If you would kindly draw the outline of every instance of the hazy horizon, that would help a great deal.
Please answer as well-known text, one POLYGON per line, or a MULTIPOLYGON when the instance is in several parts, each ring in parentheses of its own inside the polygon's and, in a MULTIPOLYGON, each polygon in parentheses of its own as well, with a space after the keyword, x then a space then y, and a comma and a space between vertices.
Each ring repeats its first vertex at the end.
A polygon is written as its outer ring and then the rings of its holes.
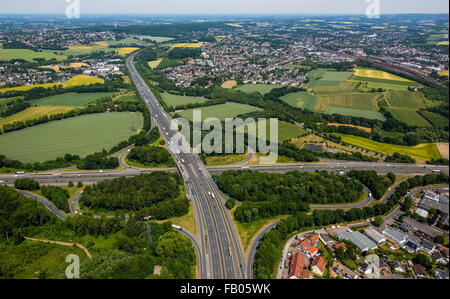
MULTIPOLYGON (((360 0, 317 0, 313 1, 307 0, 225 0, 168 0, 164 1, 156 0, 149 0, 145 1, 139 0, 79 0, 81 14, 102 14, 127 15, 131 14, 144 15, 164 15, 168 14, 183 15, 274 15, 282 14, 289 15, 363 15, 372 1, 360 0)), ((394 1, 380 0, 380 14, 449 14, 449 3, 445 0, 431 0, 427 1, 417 0, 398 0, 394 1)), ((1 0, 0 14, 64 14, 68 5, 65 0, 1 0)))

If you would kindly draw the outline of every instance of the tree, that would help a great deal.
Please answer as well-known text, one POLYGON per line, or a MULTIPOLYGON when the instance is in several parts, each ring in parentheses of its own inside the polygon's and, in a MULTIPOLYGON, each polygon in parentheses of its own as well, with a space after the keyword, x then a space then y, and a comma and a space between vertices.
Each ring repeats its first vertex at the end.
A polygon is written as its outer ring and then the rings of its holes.
POLYGON ((231 210, 235 205, 235 200, 230 198, 230 199, 227 200, 225 204, 227 208, 231 210))
POLYGON ((68 183, 68 187, 73 187, 74 185, 73 181, 69 181, 68 183))
POLYGON ((14 185, 16 189, 25 190, 31 191, 38 190, 40 187, 38 182, 28 178, 23 178, 25 179, 19 179, 15 180, 14 185))
POLYGON ((381 216, 377 216, 375 219, 375 222, 374 222, 377 227, 381 227, 383 225, 384 221, 382 217, 381 216))
POLYGON ((77 185, 78 189, 79 188, 83 187, 83 183, 82 182, 78 182, 77 185))

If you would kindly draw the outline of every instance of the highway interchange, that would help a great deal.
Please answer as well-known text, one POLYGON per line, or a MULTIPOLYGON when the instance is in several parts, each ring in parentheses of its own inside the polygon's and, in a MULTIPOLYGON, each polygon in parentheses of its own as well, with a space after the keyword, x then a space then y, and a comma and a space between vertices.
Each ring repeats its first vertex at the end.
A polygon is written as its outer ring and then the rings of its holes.
MULTIPOLYGON (((253 259, 262 231, 250 247, 249 256, 246 263, 235 227, 224 204, 225 198, 221 193, 212 179, 211 174, 219 174, 228 170, 238 170, 242 169, 266 172, 284 173, 291 171, 313 171, 346 172, 350 170, 374 170, 381 174, 392 172, 396 174, 421 175, 437 172, 449 173, 449 167, 428 165, 331 161, 325 160, 320 163, 306 163, 245 166, 244 162, 226 166, 206 167, 194 153, 184 153, 178 151, 178 147, 173 140, 173 136, 178 133, 175 125, 171 127, 172 119, 169 113, 165 112, 145 82, 136 70, 133 62, 136 52, 126 60, 127 68, 152 117, 152 126, 157 126, 177 164, 177 168, 155 169, 144 169, 127 166, 123 159, 129 151, 130 147, 120 151, 120 163, 127 170, 105 171, 78 171, 72 168, 55 171, 32 173, 19 175, 11 174, 0 174, 0 183, 11 184, 18 178, 31 178, 41 183, 48 184, 66 184, 70 181, 93 183, 103 180, 126 176, 133 176, 158 171, 179 172, 184 179, 188 190, 188 194, 193 204, 197 221, 198 238, 187 232, 182 232, 192 240, 198 253, 200 278, 223 279, 235 279, 252 278, 252 267, 253 259)), ((58 210, 49 202, 43 198, 24 191, 20 192, 41 202, 50 210, 62 219, 67 218, 65 214, 58 210)), ((332 205, 328 206, 312 207, 324 209, 349 208, 364 206, 371 202, 367 195, 365 200, 356 204, 336 207, 332 205)), ((70 207, 71 213, 77 214, 76 203, 82 194, 78 194, 71 202, 70 207)), ((276 226, 276 222, 265 228, 264 232, 276 226)), ((246 163, 251 159, 247 158, 246 163)))

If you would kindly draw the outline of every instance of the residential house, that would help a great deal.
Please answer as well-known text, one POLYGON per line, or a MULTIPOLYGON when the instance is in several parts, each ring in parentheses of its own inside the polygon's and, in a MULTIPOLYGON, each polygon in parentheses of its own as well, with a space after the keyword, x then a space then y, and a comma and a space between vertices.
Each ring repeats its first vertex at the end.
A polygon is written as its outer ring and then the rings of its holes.
POLYGON ((319 237, 322 242, 326 245, 330 247, 331 247, 334 242, 334 240, 327 234, 320 234, 319 237))
POLYGON ((312 257, 316 256, 319 252, 318 248, 315 246, 311 246, 306 252, 308 256, 312 257))
POLYGON ((358 265, 358 269, 364 274, 369 274, 373 273, 373 269, 372 268, 368 263, 364 262, 364 263, 358 265))
POLYGON ((320 241, 320 239, 318 235, 316 234, 314 234, 314 235, 310 237, 310 240, 313 245, 317 245, 320 241))
POLYGON ((301 250, 302 249, 305 253, 312 245, 309 240, 310 239, 306 239, 304 240, 300 243, 301 250))
POLYGON ((292 256, 290 264, 289 278, 293 278, 300 279, 302 275, 302 272, 305 267, 305 260, 303 256, 299 251, 292 256))
POLYGON ((415 264, 417 265, 414 265, 413 270, 414 268, 414 272, 417 277, 427 277, 428 275, 427 271, 426 271, 425 267, 419 264, 415 264))
POLYGON ((340 243, 338 243, 334 245, 334 250, 337 251, 340 247, 344 248, 344 251, 348 250, 347 249, 346 244, 342 242, 340 243))
POLYGON ((324 272, 326 267, 326 263, 322 256, 315 256, 311 262, 312 271, 316 274, 320 276, 322 276, 324 272))
POLYGON ((437 268, 437 269, 434 270, 434 277, 437 279, 449 279, 449 271, 445 271, 437 268))
POLYGON ((435 263, 445 264, 447 263, 446 259, 443 257, 440 251, 435 251, 431 254, 432 258, 437 262, 435 263))
POLYGON ((427 240, 423 240, 421 243, 422 248, 428 253, 430 254, 435 250, 436 246, 431 242, 427 240))
POLYGON ((402 265, 400 261, 396 260, 393 263, 394 271, 404 273, 406 272, 402 265))

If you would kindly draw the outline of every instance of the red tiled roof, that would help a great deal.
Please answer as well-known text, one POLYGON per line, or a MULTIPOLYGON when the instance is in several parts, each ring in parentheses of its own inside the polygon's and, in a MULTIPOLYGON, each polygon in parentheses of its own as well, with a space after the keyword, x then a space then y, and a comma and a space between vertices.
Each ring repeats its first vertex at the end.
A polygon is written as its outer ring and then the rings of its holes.
POLYGON ((315 254, 319 251, 318 250, 315 246, 311 246, 308 250, 308 252, 314 255, 315 254))
POLYGON ((300 247, 301 247, 303 251, 306 251, 311 245, 310 241, 307 239, 306 239, 300 243, 300 247))
POLYGON ((301 253, 297 252, 298 253, 294 254, 291 260, 290 267, 289 277, 295 276, 295 277, 299 278, 301 277, 301 273, 305 266, 305 263, 303 255, 301 253))
POLYGON ((324 259, 321 256, 317 256, 312 260, 311 265, 312 267, 317 266, 321 272, 323 272, 325 271, 326 263, 324 259))
POLYGON ((346 245, 344 245, 346 244, 342 242, 342 243, 335 244, 334 246, 337 251, 340 247, 343 247, 345 252, 347 249, 346 245))
POLYGON ((319 237, 316 233, 315 235, 314 235, 309 239, 315 244, 317 244, 319 241, 319 237))
POLYGON ((309 271, 305 269, 306 270, 303 270, 300 277, 303 279, 307 279, 311 278, 311 275, 309 271))

